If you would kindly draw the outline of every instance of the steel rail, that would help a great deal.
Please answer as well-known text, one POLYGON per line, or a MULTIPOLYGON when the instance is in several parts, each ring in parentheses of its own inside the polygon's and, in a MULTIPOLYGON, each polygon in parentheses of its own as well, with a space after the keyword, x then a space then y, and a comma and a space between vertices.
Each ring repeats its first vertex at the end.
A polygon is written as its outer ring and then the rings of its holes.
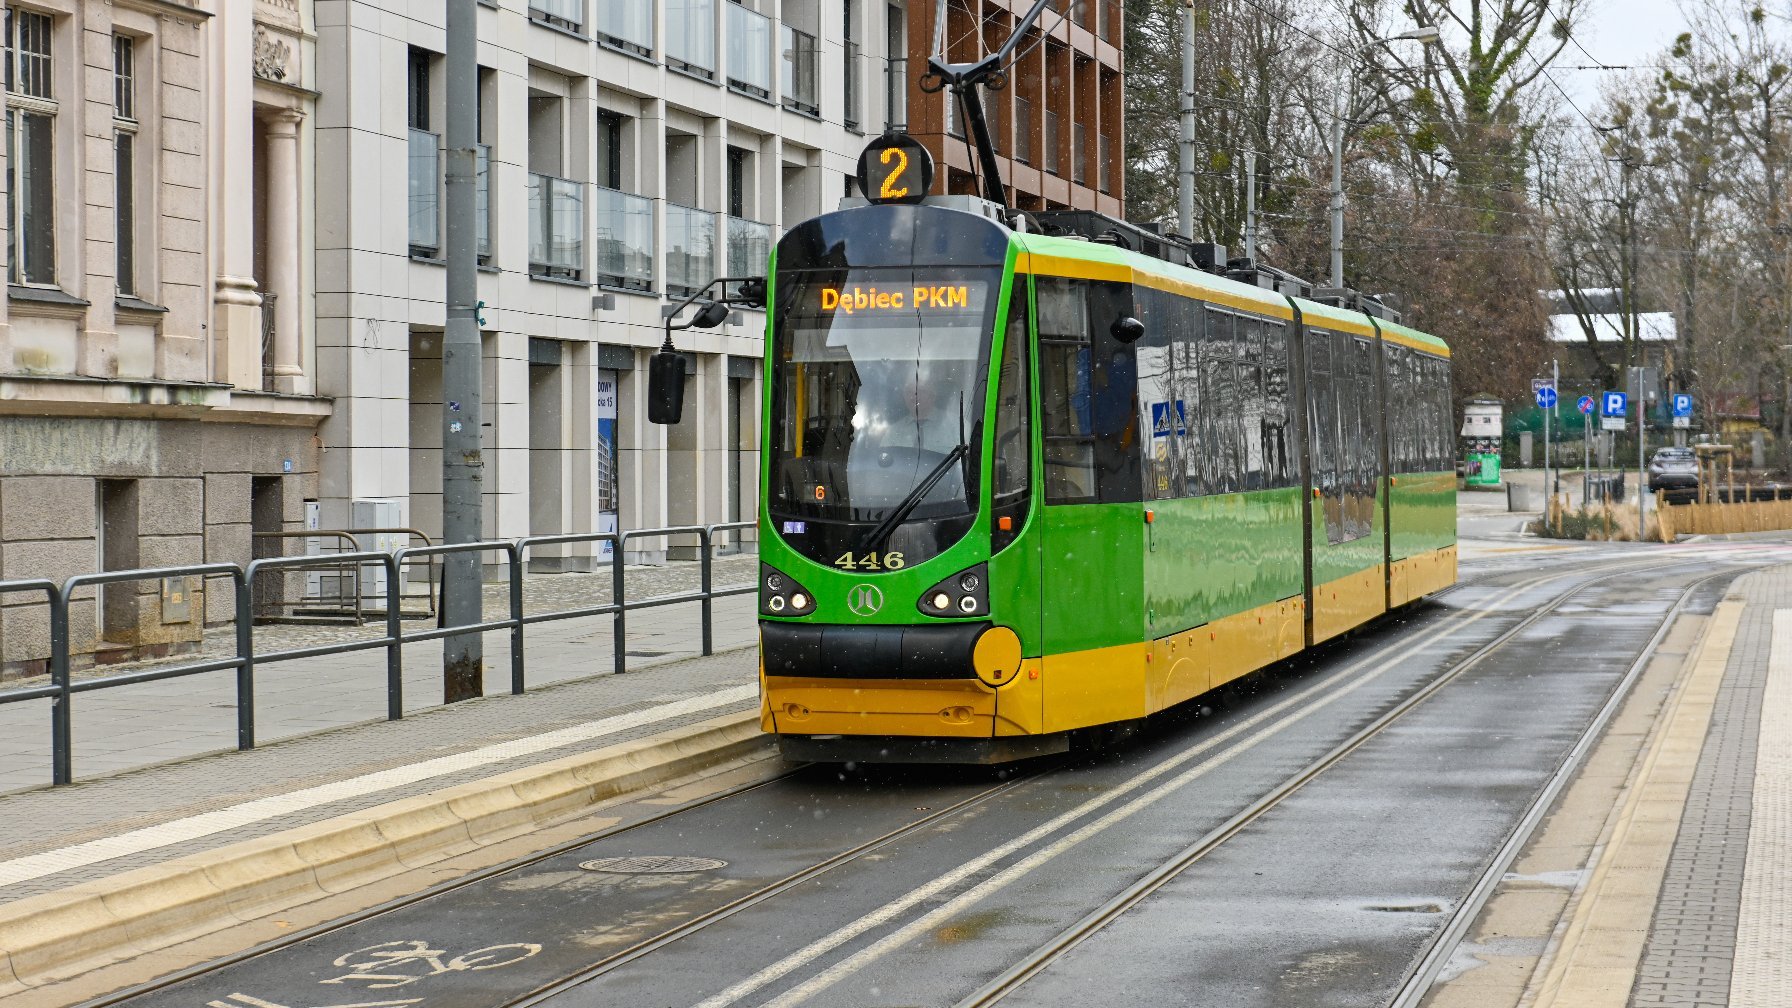
MULTIPOLYGON (((393 913, 643 827, 723 801, 794 776, 805 768, 797 766, 763 779, 748 782, 636 821, 589 834, 435 885, 222 957, 81 1003, 75 1008, 105 1008, 170 988, 251 960, 271 955, 300 944, 393 913)), ((503 1008, 534 1004, 603 973, 643 957, 720 920, 768 900, 824 872, 1003 794, 1038 776, 1062 760, 1045 760, 1019 775, 849 850, 797 871, 733 901, 611 955, 584 970, 537 987, 498 1005, 503 1008)), ((1522 580, 1507 589, 1509 594, 1525 591, 1572 574, 1554 572, 1522 580)), ((1505 571, 1459 582, 1431 599, 1514 573, 1505 571)), ((1646 565, 1629 558, 1600 566, 1610 571, 1596 581, 1646 565)), ((1550 604, 1551 609, 1595 581, 1585 581, 1568 590, 1550 604)), ((1501 635, 1509 637, 1523 626, 1501 635)))
MULTIPOLYGON (((1270 791, 1062 932, 957 1004, 954 1008, 975 1008, 996 1003, 1202 859, 1406 715, 1587 588, 1631 572, 1619 568, 1579 582, 1475 650, 1338 745, 1271 789, 1270 791)), ((1646 648, 1643 664, 1681 611, 1684 601, 1708 580, 1737 572, 1725 571, 1702 578, 1690 585, 1667 614, 1646 648)), ((1689 562, 1663 565, 1668 568, 1693 565, 1689 562)), ((1626 688, 1633 679, 1626 677, 1617 688, 1626 688)), ((1611 566, 1634 567, 1634 563, 1611 566)))
MULTIPOLYGON (((580 837, 472 873, 282 937, 226 957, 196 965, 161 978, 80 1003, 76 1008, 104 1008, 172 987, 416 905, 571 852, 795 776, 810 765, 804 764, 641 819, 580 837)), ((584 970, 537 987, 500 1004, 499 1008, 531 1003, 631 961, 702 928, 773 897, 812 878, 949 817, 956 816, 1044 772, 1043 764, 856 846, 798 870, 741 897, 611 955, 584 970)))
POLYGON ((1693 582, 1679 597, 1654 634, 1542 790, 1536 796, 1508 838, 1482 872, 1413 969, 1388 1008, 1414 1008, 1421 1003, 1512 865, 1565 789, 1574 780, 1624 703, 1694 594, 1714 579, 1736 574, 1728 571, 1710 574, 1693 582))
POLYGON ((735 914, 763 903, 809 880, 994 798, 1045 772, 1044 765, 1039 764, 993 787, 965 798, 954 804, 766 885, 755 891, 608 956, 578 972, 537 987, 515 998, 501 1002, 499 1008, 518 1008, 539 1003, 597 977, 639 959, 735 914))

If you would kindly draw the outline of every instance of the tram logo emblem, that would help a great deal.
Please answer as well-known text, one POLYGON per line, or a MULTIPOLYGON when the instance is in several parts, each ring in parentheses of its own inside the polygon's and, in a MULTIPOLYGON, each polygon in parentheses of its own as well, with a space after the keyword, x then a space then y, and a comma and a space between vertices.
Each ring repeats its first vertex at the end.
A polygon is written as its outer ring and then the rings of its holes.
POLYGON ((854 614, 861 617, 869 617, 880 611, 884 602, 883 592, 871 584, 861 584, 852 588, 847 594, 846 600, 849 610, 854 614))

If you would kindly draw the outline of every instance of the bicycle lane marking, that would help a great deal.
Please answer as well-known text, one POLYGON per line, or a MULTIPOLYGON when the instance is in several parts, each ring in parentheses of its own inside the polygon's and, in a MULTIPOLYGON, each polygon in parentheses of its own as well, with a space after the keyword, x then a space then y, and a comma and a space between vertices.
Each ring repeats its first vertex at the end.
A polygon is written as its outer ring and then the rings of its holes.
POLYGON ((580 725, 375 772, 348 779, 268 797, 79 844, 0 862, 0 888, 26 881, 236 829, 343 800, 360 797, 583 742, 641 726, 752 700, 758 696, 758 684, 753 683, 580 725))

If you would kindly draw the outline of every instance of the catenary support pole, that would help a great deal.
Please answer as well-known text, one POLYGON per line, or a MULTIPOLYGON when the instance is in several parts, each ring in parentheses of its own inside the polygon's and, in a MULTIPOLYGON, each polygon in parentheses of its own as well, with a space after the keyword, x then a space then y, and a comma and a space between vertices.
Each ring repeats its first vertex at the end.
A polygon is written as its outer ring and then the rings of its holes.
POLYGON ((1645 368, 1640 365, 1632 369, 1633 377, 1635 410, 1637 418, 1638 478, 1636 487, 1638 519, 1638 542, 1646 541, 1645 519, 1646 487, 1646 472, 1644 459, 1646 440, 1647 408, 1644 396, 1644 386, 1645 368))
MULTIPOLYGON (((443 347, 443 542, 451 544, 476 542, 482 538, 482 498, 481 405, 482 345, 478 326, 475 197, 477 107, 476 0, 446 0, 446 278, 446 328, 443 347)), ((482 617, 481 554, 466 552, 444 556, 442 603, 444 627, 479 623, 482 617)), ((475 632, 444 639, 444 701, 450 703, 481 696, 483 674, 482 638, 475 632)))
POLYGON ((1181 136, 1179 146, 1178 226, 1184 238, 1194 241, 1194 147, 1195 125, 1194 113, 1195 61, 1194 43, 1195 21, 1194 0, 1186 0, 1183 15, 1182 64, 1182 83, 1179 98, 1181 136))
POLYGON ((1342 150, 1345 132, 1344 114, 1341 101, 1334 103, 1334 113, 1331 133, 1332 147, 1332 172, 1330 206, 1331 226, 1330 243, 1331 283, 1334 288, 1342 289, 1344 285, 1343 253, 1344 197, 1342 174, 1342 150))
POLYGON ((1245 157, 1246 179, 1246 216, 1244 238, 1245 245, 1244 258, 1254 261, 1256 257, 1257 231, 1256 197, 1257 193, 1256 152, 1246 152, 1245 157))

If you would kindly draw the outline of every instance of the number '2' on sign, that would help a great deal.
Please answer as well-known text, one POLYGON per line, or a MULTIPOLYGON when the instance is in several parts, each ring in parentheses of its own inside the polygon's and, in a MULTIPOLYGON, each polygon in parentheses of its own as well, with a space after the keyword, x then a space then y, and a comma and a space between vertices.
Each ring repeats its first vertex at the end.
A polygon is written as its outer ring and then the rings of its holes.
POLYGON ((892 132, 876 138, 865 147, 858 160, 858 185, 868 202, 875 204, 918 204, 930 193, 934 174, 934 162, 926 148, 906 133, 892 132))

